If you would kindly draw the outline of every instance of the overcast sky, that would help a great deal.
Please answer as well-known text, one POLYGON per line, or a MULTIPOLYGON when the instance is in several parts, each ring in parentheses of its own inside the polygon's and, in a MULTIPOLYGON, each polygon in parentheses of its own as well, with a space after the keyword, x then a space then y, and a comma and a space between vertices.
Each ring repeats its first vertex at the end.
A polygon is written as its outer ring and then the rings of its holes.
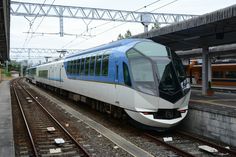
MULTIPOLYGON (((119 22, 111 22, 95 29, 90 29, 92 28, 107 22, 108 21, 97 21, 93 20, 88 26, 89 31, 86 33, 86 26, 82 19, 64 19, 64 33, 79 34, 85 31, 85 35, 91 35, 91 37, 79 37, 69 36, 59 37, 59 35, 36 35, 32 36, 25 33, 29 30, 29 22, 23 17, 11 16, 11 29, 10 44, 11 48, 35 48, 76 49, 86 49, 116 40, 119 34, 123 34, 129 29, 133 35, 143 32, 143 25, 138 23, 125 23, 119 27, 115 27, 123 23, 119 22)), ((146 7, 138 11, 150 11, 155 10, 156 13, 167 13, 190 14, 201 15, 207 13, 236 4, 236 0, 167 0, 161 0, 157 2, 156 0, 120 0, 116 1, 112 0, 56 0, 53 4, 62 5, 78 6, 85 7, 102 8, 124 10, 128 10, 133 11, 143 7, 153 2, 155 2, 153 5, 146 7), (174 2, 166 7, 161 7, 171 2, 174 2)), ((59 33, 59 18, 51 18, 45 17, 37 30, 37 32, 52 33, 59 33)), ((42 18, 38 17, 35 21, 32 27, 33 32, 37 28, 42 18)), ((36 3, 43 3, 45 0, 39 0, 35 1, 29 0, 14 0, 16 1, 36 3)), ((51 4, 54 0, 46 0, 46 4, 51 4)), ((84 21, 87 23, 90 21, 86 20, 84 21)), ((31 20, 34 18, 29 18, 27 19, 31 20)))

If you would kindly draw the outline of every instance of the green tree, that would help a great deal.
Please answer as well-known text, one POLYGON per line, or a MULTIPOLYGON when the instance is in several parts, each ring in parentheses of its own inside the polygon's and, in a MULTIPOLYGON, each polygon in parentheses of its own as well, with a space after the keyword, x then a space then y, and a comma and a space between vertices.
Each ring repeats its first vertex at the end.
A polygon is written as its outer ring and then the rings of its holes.
POLYGON ((119 34, 117 40, 119 40, 124 39, 123 35, 119 34))
POLYGON ((132 36, 131 32, 129 31, 131 30, 127 30, 127 31, 124 36, 124 38, 128 38, 132 36))
POLYGON ((124 35, 120 34, 118 36, 117 40, 119 40, 131 37, 132 35, 131 31, 129 30, 128 29, 124 35))

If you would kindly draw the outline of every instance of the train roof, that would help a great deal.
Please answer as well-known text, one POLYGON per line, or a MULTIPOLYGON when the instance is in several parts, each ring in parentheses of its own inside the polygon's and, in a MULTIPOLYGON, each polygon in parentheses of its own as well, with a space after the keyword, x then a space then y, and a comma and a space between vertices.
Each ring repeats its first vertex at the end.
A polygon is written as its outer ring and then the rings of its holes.
POLYGON ((61 60, 56 60, 49 62, 38 65, 28 68, 28 69, 36 67, 40 67, 45 65, 56 64, 54 63, 64 62, 64 60, 78 56, 86 54, 89 54, 95 52, 112 48, 124 46, 130 44, 132 44, 129 46, 132 46, 139 42, 144 41, 152 41, 148 39, 141 39, 135 38, 133 39, 124 39, 116 41, 106 44, 92 48, 82 51, 69 55, 60 59, 61 60))
POLYGON ((25 69, 32 69, 37 67, 37 65, 33 65, 35 66, 28 67, 25 69))
POLYGON ((66 56, 65 59, 71 58, 74 57, 81 55, 92 53, 94 52, 108 49, 122 46, 126 46, 125 45, 133 43, 133 45, 137 43, 137 42, 144 41, 150 41, 152 40, 145 39, 141 39, 135 38, 137 39, 124 39, 116 41, 106 44, 92 48, 82 51, 81 51, 77 53, 66 56))

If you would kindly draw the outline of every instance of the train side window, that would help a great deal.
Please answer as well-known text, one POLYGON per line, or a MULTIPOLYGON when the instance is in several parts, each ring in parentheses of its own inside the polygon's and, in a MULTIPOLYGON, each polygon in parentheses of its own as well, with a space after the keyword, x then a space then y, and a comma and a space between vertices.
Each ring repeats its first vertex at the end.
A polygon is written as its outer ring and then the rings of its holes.
POLYGON ((48 70, 39 70, 39 77, 44 78, 48 78, 48 70))
POLYGON ((76 60, 74 60, 72 61, 73 65, 72 67, 73 67, 72 73, 75 74, 76 74, 76 60))
POLYGON ((109 55, 103 55, 102 64, 102 74, 103 76, 107 76, 108 74, 108 69, 109 59, 109 55))
POLYGON ((73 69, 72 73, 75 74, 76 68, 76 60, 73 60, 73 69))
POLYGON ((71 61, 69 61, 68 64, 68 74, 71 74, 71 61))
POLYGON ((225 72, 225 77, 228 78, 236 78, 236 71, 229 71, 225 72))
POLYGON ((83 75, 84 75, 84 66, 85 58, 82 58, 81 61, 81 65, 80 74, 83 75))
POLYGON ((95 72, 96 76, 100 76, 101 66, 102 55, 101 57, 100 55, 96 57, 96 63, 95 72))
POLYGON ((73 74, 73 61, 70 61, 70 73, 73 74))
POLYGON ((78 75, 79 75, 80 63, 80 59, 78 59, 76 63, 76 70, 77 68, 76 73, 78 75))
POLYGON ((69 75, 69 60, 67 63, 66 71, 69 75))
POLYGON ((213 71, 213 75, 212 73, 213 77, 214 78, 223 78, 223 72, 221 71, 213 71))
POLYGON ((94 67, 95 60, 95 56, 92 56, 90 62, 90 75, 93 76, 94 74, 94 69, 95 65, 94 67))
POLYGON ((90 57, 87 57, 85 63, 85 75, 88 75, 89 71, 89 67, 90 57))
POLYGON ((123 74, 125 86, 126 85, 131 87, 132 86, 129 72, 127 64, 123 62, 123 74))

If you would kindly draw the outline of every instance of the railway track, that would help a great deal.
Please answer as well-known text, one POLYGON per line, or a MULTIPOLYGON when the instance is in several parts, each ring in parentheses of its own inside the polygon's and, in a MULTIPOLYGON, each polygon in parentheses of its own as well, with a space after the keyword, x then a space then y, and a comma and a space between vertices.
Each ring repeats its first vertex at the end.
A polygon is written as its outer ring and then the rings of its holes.
MULTIPOLYGON (((208 156, 206 157, 211 156, 217 155, 222 156, 235 156, 235 152, 232 150, 227 149, 222 146, 212 143, 210 143, 199 138, 189 136, 185 133, 181 132, 177 132, 170 135, 171 136, 173 136, 173 142, 164 142, 163 139, 163 135, 161 138, 161 135, 146 134, 145 136, 146 136, 156 143, 157 143, 168 150, 166 151, 174 152, 172 153, 168 153, 171 154, 179 156, 208 156), (211 154, 204 152, 198 150, 198 145, 207 145, 216 148, 221 153, 215 154, 211 154)), ((161 150, 157 150, 155 151, 159 151, 161 150)))
POLYGON ((231 157, 236 156, 236 151, 225 147, 209 141, 181 131, 175 131, 177 132, 173 133, 167 137, 164 138, 171 138, 171 140, 167 141, 165 141, 163 140, 164 136, 153 133, 144 133, 144 136, 154 141, 158 144, 161 145, 174 152, 179 156, 187 157, 204 156, 222 156, 231 157), (199 151, 198 146, 203 145, 208 146, 217 150, 217 152, 212 153, 214 152, 199 151))
POLYGON ((178 155, 180 156, 187 157, 194 157, 194 155, 192 155, 192 154, 177 147, 166 142, 162 140, 162 138, 156 136, 148 133, 145 133, 144 135, 149 138, 155 141, 156 143, 161 145, 174 152, 178 155))
POLYGON ((236 150, 231 149, 227 148, 226 147, 219 144, 214 143, 196 136, 190 134, 182 131, 177 131, 177 134, 180 136, 191 139, 194 141, 205 144, 206 145, 210 146, 216 149, 220 152, 224 154, 227 154, 231 156, 236 156, 236 150))
MULTIPOLYGON (((13 105, 14 110, 14 114, 18 115, 19 117, 15 127, 14 128, 14 132, 17 132, 16 144, 17 156, 55 156, 53 155, 62 156, 89 156, 89 154, 81 145, 73 135, 69 133, 65 127, 39 102, 29 91, 17 81, 12 82, 12 93, 14 96, 14 102, 18 103, 18 108, 16 109, 17 105, 13 105), (23 123, 25 127, 22 126, 23 123)), ((14 120, 18 119, 15 116, 14 120)))

